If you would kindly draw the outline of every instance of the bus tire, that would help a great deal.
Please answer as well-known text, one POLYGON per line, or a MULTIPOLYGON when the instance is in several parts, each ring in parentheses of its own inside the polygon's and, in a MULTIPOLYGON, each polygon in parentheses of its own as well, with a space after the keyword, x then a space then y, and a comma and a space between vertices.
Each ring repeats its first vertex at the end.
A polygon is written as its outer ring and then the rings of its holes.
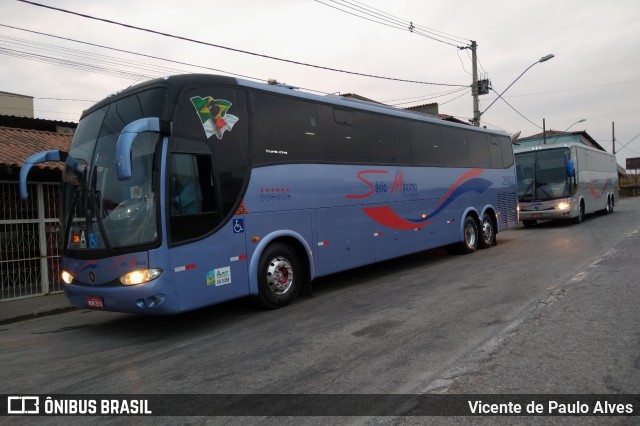
POLYGON ((611 199, 609 195, 607 195, 606 204, 605 208, 600 212, 603 215, 609 215, 611 212, 611 199))
POLYGON ((471 216, 467 216, 465 219, 463 229, 463 238, 459 245, 460 252, 463 254, 471 254, 477 249, 478 245, 479 236, 478 225, 475 219, 471 216))
POLYGON ((302 285, 304 278, 304 273, 298 256, 294 250, 288 245, 281 243, 275 243, 268 246, 261 255, 258 270, 258 301, 261 306, 271 309, 276 309, 290 304, 296 297, 302 285))
POLYGON ((580 203, 578 216, 572 219, 574 224, 578 224, 582 223, 584 219, 585 209, 584 203, 582 200, 580 203))
POLYGON ((488 248, 496 244, 496 228, 492 216, 489 214, 484 214, 482 220, 480 232, 480 237, 478 243, 478 247, 482 249, 488 248))

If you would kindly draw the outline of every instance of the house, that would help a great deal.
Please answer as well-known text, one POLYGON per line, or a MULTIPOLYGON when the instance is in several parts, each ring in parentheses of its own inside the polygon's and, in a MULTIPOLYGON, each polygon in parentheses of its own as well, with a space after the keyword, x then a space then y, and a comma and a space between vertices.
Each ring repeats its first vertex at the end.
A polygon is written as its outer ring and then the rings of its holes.
POLYGON ((0 302, 15 299, 62 291, 58 249, 59 233, 58 189, 62 174, 62 165, 58 163, 44 163, 35 165, 29 175, 29 200, 23 200, 19 197, 18 184, 20 170, 28 156, 39 151, 56 149, 68 151, 76 123, 37 119, 29 117, 6 116, 0 115, 0 302))
POLYGON ((527 137, 518 139, 513 142, 520 147, 526 147, 550 144, 562 144, 572 142, 580 143, 603 151, 607 151, 601 146, 585 131, 563 132, 561 131, 549 130, 544 133, 540 133, 527 137))

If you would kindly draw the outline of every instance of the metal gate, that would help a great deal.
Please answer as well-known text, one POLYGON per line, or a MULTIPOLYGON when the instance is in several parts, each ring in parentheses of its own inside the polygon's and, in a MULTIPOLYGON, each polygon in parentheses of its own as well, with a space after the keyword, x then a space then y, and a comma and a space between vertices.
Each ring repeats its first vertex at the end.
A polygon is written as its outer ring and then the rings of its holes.
POLYGON ((19 196, 17 182, 0 181, 0 302, 22 298, 61 292, 63 288, 60 275, 60 257, 58 253, 59 229, 58 211, 59 183, 32 183, 28 184, 29 200, 22 200, 19 196))

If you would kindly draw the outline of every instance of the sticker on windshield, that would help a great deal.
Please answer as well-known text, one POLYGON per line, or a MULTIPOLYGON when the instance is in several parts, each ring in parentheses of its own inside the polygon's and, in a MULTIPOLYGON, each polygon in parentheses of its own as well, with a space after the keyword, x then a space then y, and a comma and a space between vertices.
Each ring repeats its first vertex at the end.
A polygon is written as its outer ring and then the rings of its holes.
POLYGON ((239 118, 227 112, 233 103, 223 99, 215 99, 209 96, 204 98, 197 96, 190 98, 199 116, 208 139, 215 134, 218 139, 222 139, 225 131, 231 131, 233 127, 237 122, 239 118))

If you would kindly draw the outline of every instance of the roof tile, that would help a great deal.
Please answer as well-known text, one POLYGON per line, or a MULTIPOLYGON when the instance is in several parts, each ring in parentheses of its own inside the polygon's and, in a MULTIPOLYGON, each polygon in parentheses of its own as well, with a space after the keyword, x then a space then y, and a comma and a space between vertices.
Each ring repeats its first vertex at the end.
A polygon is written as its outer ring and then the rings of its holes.
MULTIPOLYGON (((22 167, 26 158, 33 154, 41 151, 58 149, 64 151, 68 151, 73 136, 50 132, 21 129, 4 127, 0 127, 0 165, 6 165, 10 167, 22 167)), ((55 162, 40 163, 35 167, 54 169, 62 169, 62 164, 55 162)))

